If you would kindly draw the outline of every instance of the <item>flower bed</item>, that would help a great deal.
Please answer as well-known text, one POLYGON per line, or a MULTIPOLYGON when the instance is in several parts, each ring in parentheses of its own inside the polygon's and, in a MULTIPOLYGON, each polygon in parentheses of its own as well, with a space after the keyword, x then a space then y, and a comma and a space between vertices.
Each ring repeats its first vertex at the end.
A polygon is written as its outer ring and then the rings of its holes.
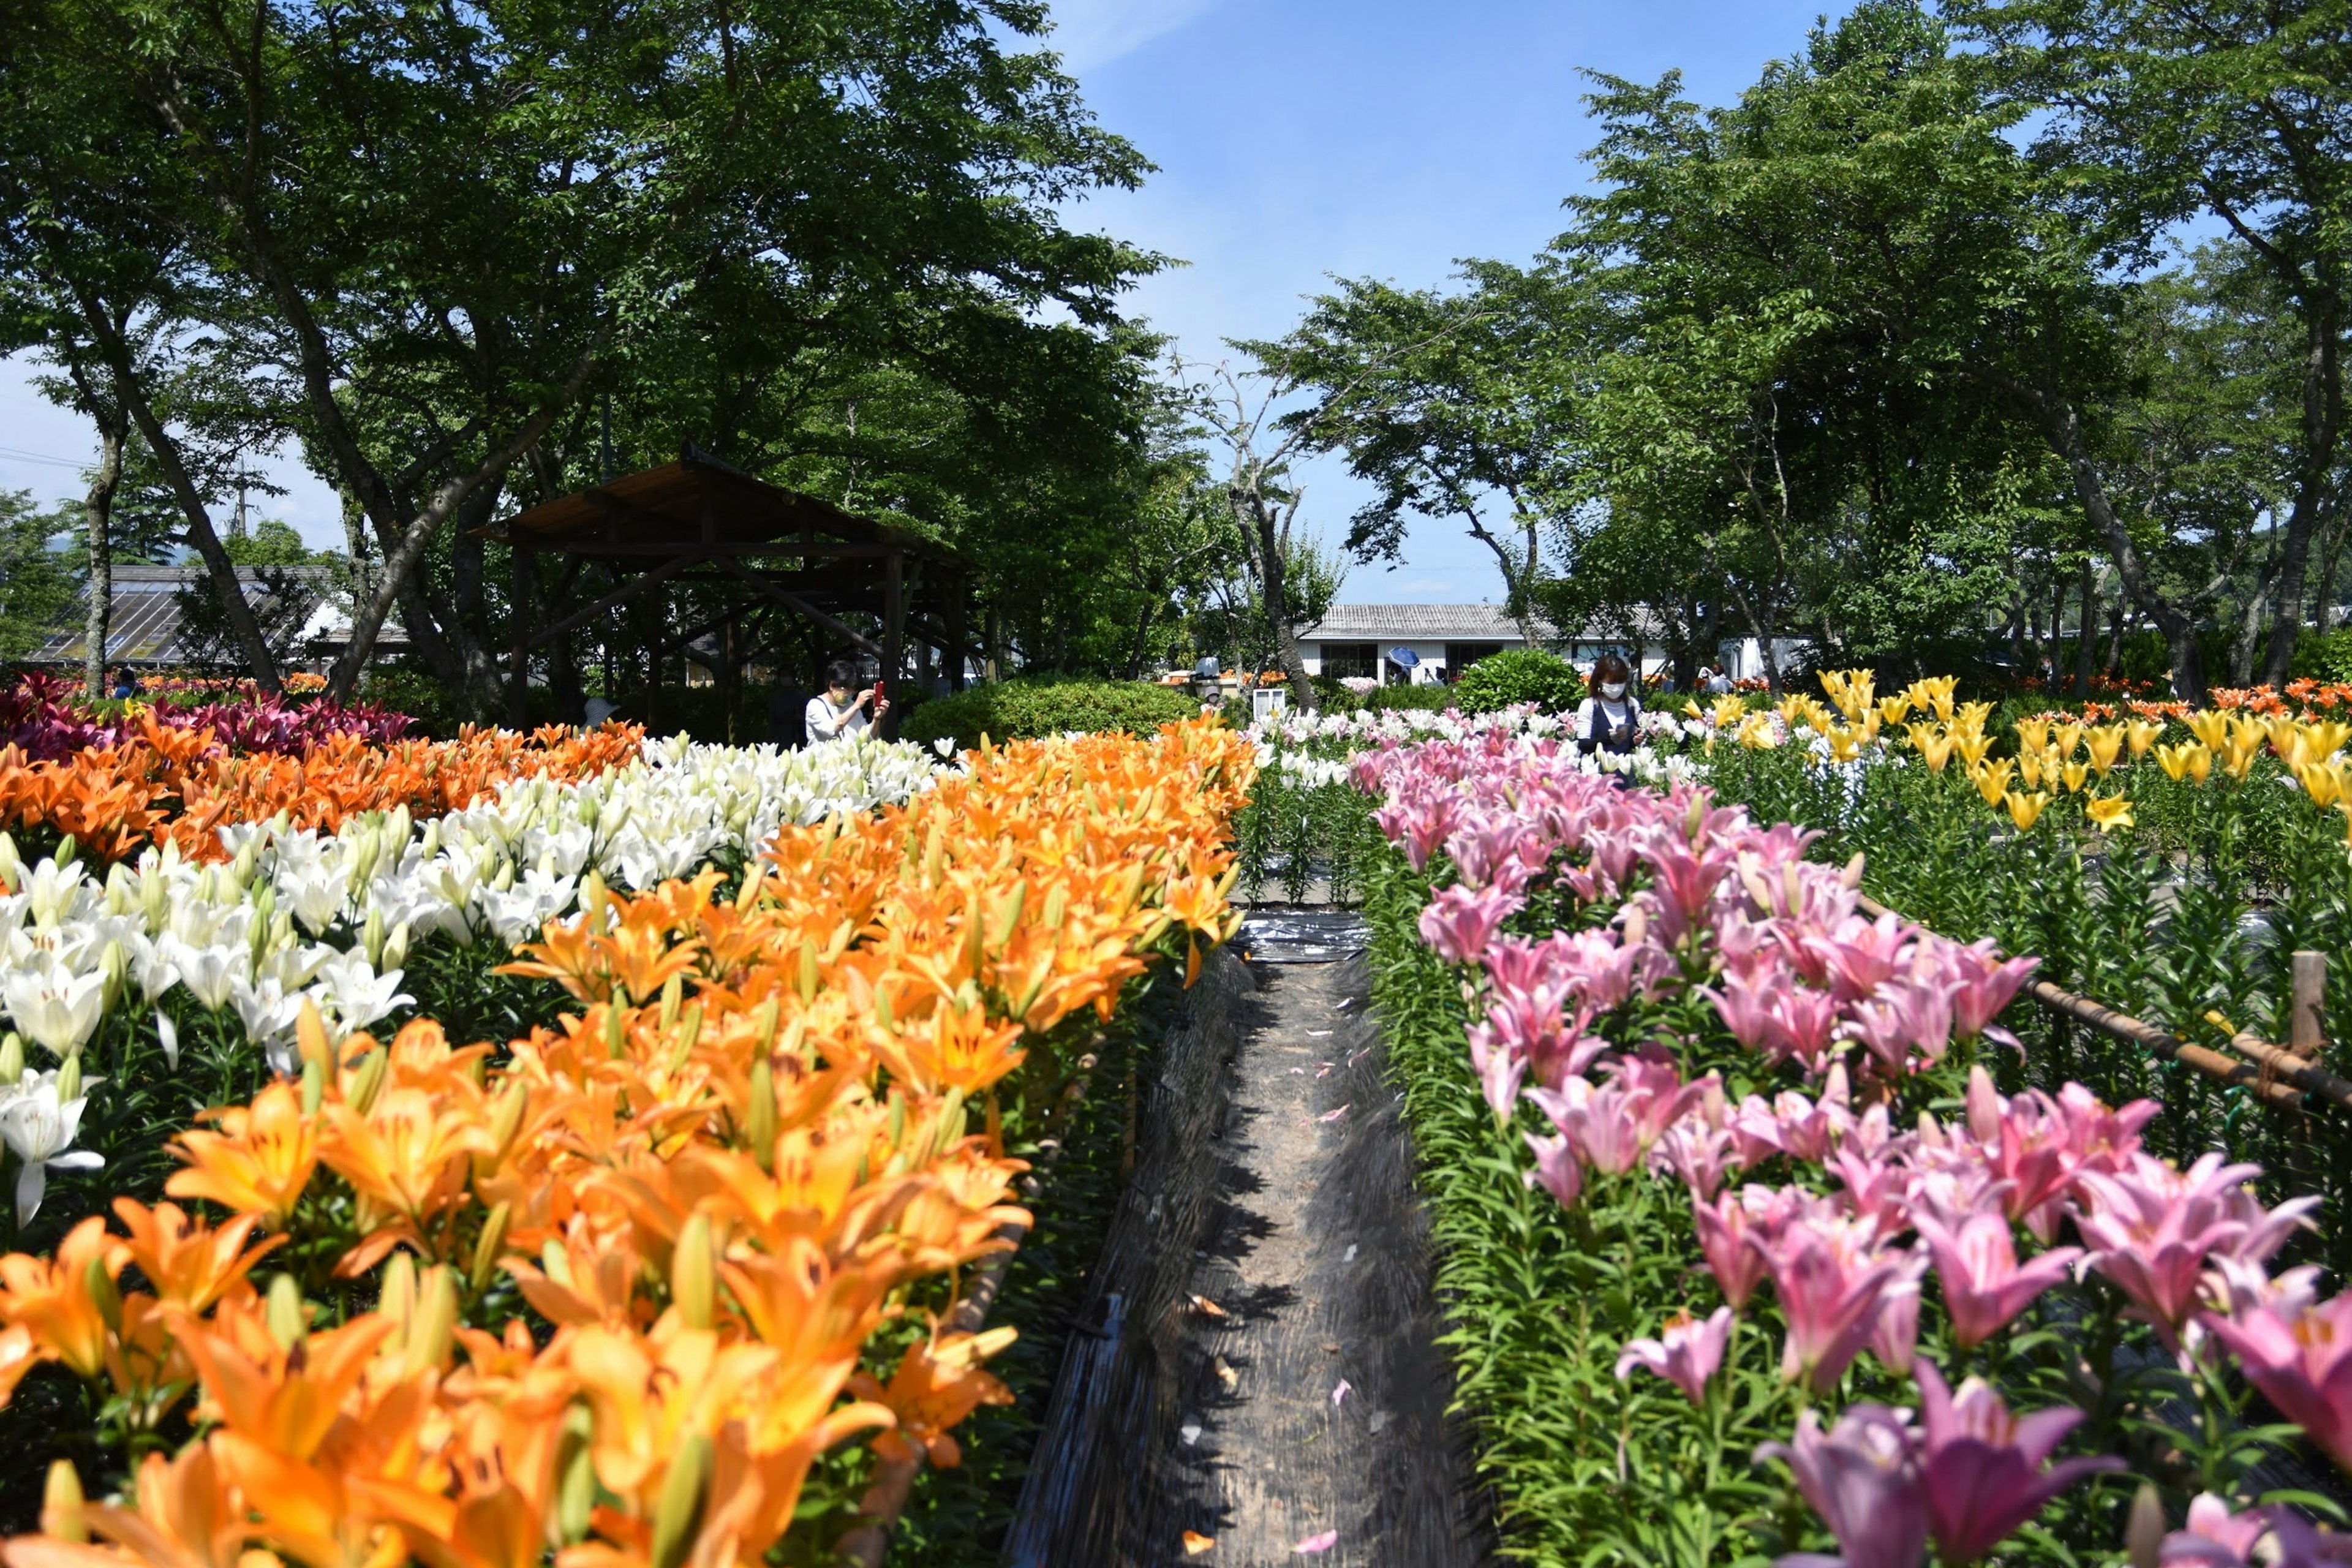
MULTIPOLYGON (((1869 893, 1937 931, 2041 957, 2041 978, 2225 1054, 2240 1032, 2283 1043, 2291 1037, 2292 954, 2305 949, 2338 956, 2352 946, 2352 862, 2347 864, 2346 723, 2237 709, 2097 722, 2030 715, 2001 735, 1986 730, 1982 705, 1952 704, 1948 687, 1875 696, 1861 678, 1832 678, 1841 712, 1796 698, 1784 704, 1797 745, 1717 744, 1700 759, 1711 784, 1766 819, 1795 820, 1827 830, 1810 854, 1834 865, 1864 854, 1869 893)), ((2029 1043, 2032 1081, 2048 1089, 2078 1079, 2112 1102, 2153 1097, 2166 1110, 2147 1132, 2154 1148, 2185 1161, 2211 1147, 2266 1166, 2282 1186, 2325 1199, 2318 1257, 2341 1274, 2352 1259, 2352 1123, 2333 1109, 2284 1117, 2263 1108, 2254 1085, 2230 1086, 2051 1016, 2021 1011, 2011 1025, 2029 1043)), ((2322 1026, 2330 1040, 2352 1035, 2352 964, 2336 962, 2328 977, 2322 1026)), ((1728 738, 1784 721, 1764 714, 1716 729, 1728 738)))
POLYGON ((2183 1169, 2143 1146, 2155 1104, 2106 1105, 2078 1083, 2035 1090, 1995 1021, 2032 965, 1855 911, 1859 862, 1843 870, 1805 859, 1810 835, 1717 805, 1704 790, 1625 791, 1580 773, 1547 741, 1491 736, 1379 752, 1357 764, 1395 850, 1370 879, 1377 985, 1433 1212, 1460 1389, 1516 1554, 1542 1563, 1738 1562, 1833 1545, 1849 1563, 1909 1568, 1932 1546, 1945 1563, 2111 1559, 2130 1541, 2136 1562, 2241 1563, 2264 1536, 2309 1562, 2309 1515, 2342 1516, 2284 1464, 2352 1463, 2338 1372, 2352 1298, 2320 1300, 2317 1269, 2281 1267, 2315 1200, 2264 1206, 2247 1184, 2257 1171, 2209 1153, 2183 1169))
MULTIPOLYGON (((211 732, 215 744, 236 752, 264 752, 299 754, 331 738, 347 736, 380 745, 401 738, 414 728, 409 717, 375 703, 341 705, 318 698, 299 701, 262 695, 250 682, 197 681, 150 678, 141 700, 92 705, 83 700, 79 681, 52 674, 26 671, 0 689, 0 742, 36 761, 61 761, 84 749, 114 746, 140 733, 142 718, 164 729, 211 732)), ((303 689, 289 680, 289 690, 303 689)))
MULTIPOLYGON (((1330 711, 1316 715, 1286 713, 1246 731, 1257 747, 1258 774, 1252 796, 1236 825, 1244 895, 1255 900, 1276 886, 1292 903, 1303 900, 1319 879, 1328 901, 1351 905, 1361 897, 1364 874, 1380 843, 1349 774, 1351 763, 1370 749, 1390 749, 1421 740, 1459 741, 1475 735, 1563 736, 1572 718, 1524 706, 1469 718, 1455 710, 1330 711)), ((1614 772, 1651 784, 1693 777, 1693 764, 1646 742, 1629 754, 1578 758, 1575 765, 1592 773, 1614 772)), ((1673 734, 1676 721, 1664 712, 1645 709, 1643 718, 1645 737, 1673 734)))
MULTIPOLYGON (((9 1561, 27 1564, 185 1553, 226 1561, 249 1544, 305 1562, 536 1560, 551 1544, 574 1562, 755 1563, 794 1524, 800 1547, 845 1522, 875 1458, 954 1458, 950 1428, 997 1387, 981 1365, 1004 1335, 941 1331, 962 1268, 1005 1247, 1016 1142, 1054 1120, 1088 1034, 1160 955, 1187 963, 1228 931, 1226 821, 1249 783, 1248 748, 1202 724, 1145 740, 1103 737, 1015 746, 971 760, 902 804, 782 828, 761 858, 740 856, 787 807, 759 776, 762 755, 672 748, 667 765, 583 785, 515 784, 493 805, 425 827, 419 863, 451 868, 484 842, 556 882, 615 851, 625 815, 654 833, 667 774, 693 771, 668 806, 719 814, 685 830, 719 836, 680 852, 675 826, 646 843, 648 874, 673 852, 718 862, 628 895, 582 874, 577 917, 552 921, 487 984, 560 987, 571 1008, 497 1051, 415 1017, 385 1044, 299 996, 284 1077, 177 1135, 164 1193, 123 1196, 38 1253, 0 1258, 0 1375, 57 1420, 47 1445, 84 1461, 52 1474, 42 1542, 11 1542, 9 1561), (136 1472, 128 1498, 102 1506, 80 1494, 136 1472)), ((336 837, 255 829, 226 867, 274 896, 286 866, 331 859, 325 888, 398 882, 417 846, 374 818, 336 837)), ((160 853, 106 888, 131 908, 80 919, 144 924, 143 878, 177 875, 160 853)), ((473 937, 495 936, 496 913, 446 888, 436 893, 473 937)), ((908 748, 820 748, 793 765, 850 768, 908 748)), ((26 901, 75 879, 48 863, 24 872, 26 901)), ((83 1051, 39 1079, 70 1101, 83 1051)), ((247 930, 283 931, 289 910, 254 910, 247 930)))

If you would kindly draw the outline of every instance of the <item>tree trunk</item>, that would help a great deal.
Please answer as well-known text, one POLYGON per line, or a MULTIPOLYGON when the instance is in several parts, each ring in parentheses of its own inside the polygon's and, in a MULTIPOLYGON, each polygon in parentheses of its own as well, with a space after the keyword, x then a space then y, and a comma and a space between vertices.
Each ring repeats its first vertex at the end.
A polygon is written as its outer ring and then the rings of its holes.
POLYGON ((1244 488, 1239 477, 1228 490, 1229 502, 1256 556, 1262 606, 1275 638, 1276 661, 1291 689, 1294 701, 1303 712, 1317 712, 1317 698, 1305 668, 1286 600, 1286 571, 1281 520, 1255 484, 1244 488))
POLYGON ((186 541, 203 561, 234 637, 258 688, 267 695, 279 695, 282 688, 277 667, 231 562, 209 520, 208 511, 173 442, 163 426, 138 379, 128 342, 91 300, 78 297, 77 303, 85 322, 90 326, 112 383, 115 404, 128 416, 156 461, 186 521, 186 541))
POLYGON ((2098 606, 2096 574, 2090 558, 2086 552, 2081 564, 2079 577, 2080 616, 2074 681, 2074 695, 2078 701, 2088 699, 2095 649, 2098 606))
POLYGON ((2200 709, 2208 705, 2209 690, 2194 619, 2155 587, 2121 518, 2116 512, 2100 474, 2084 444, 2077 413, 2067 400, 2044 386, 2026 384, 1999 370, 1978 367, 1978 374, 2018 398, 2069 471, 2070 479, 2095 531, 2105 543, 2128 596, 2157 626, 2166 639, 2176 698, 2200 709))
POLYGON ((2263 683, 2279 688, 2289 679, 2304 616, 2307 563, 2313 533, 2332 510, 2336 445, 2343 417, 2339 357, 2342 330, 2331 292, 2325 308, 2312 310, 2303 386, 2303 440, 2296 499, 2285 529, 2276 595, 2276 610, 2263 676, 2263 683))
POLYGON ((89 600, 86 617, 84 676, 86 696, 94 700, 104 697, 112 583, 110 531, 111 507, 122 473, 124 436, 123 421, 116 409, 100 419, 100 461, 85 498, 89 600))

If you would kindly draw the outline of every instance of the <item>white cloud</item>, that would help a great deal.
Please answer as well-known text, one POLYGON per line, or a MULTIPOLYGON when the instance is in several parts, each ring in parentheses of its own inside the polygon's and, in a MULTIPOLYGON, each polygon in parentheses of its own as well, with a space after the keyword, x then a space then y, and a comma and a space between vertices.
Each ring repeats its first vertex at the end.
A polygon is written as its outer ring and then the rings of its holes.
POLYGON ((1063 56, 1065 68, 1075 72, 1106 64, 1181 26, 1211 7, 1217 0, 1057 0, 1052 8, 1055 28, 1047 43, 1063 56))

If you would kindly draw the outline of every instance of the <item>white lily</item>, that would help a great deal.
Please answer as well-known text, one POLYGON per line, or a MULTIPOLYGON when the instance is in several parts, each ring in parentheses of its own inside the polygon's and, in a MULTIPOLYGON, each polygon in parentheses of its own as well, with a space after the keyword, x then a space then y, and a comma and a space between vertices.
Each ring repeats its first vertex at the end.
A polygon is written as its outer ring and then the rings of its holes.
POLYGON ((35 1217, 45 1194, 48 1170, 96 1169, 103 1166, 103 1158, 94 1152, 72 1150, 88 1094, 59 1102, 55 1072, 27 1073, 0 1108, 0 1140, 23 1161, 15 1193, 17 1224, 22 1226, 35 1217))
POLYGON ((61 1058, 79 1049, 95 1031, 103 1013, 105 976, 100 971, 77 975, 58 965, 18 970, 0 981, 0 997, 21 1032, 61 1058))

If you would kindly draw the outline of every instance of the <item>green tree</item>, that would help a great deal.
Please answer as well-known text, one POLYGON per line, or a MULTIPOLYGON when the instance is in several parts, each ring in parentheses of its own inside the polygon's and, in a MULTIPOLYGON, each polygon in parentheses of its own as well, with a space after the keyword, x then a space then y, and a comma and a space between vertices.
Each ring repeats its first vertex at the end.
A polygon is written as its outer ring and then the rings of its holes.
POLYGON ((41 509, 27 490, 0 491, 0 660, 22 658, 66 623, 79 586, 73 556, 61 546, 73 527, 72 508, 41 509))

